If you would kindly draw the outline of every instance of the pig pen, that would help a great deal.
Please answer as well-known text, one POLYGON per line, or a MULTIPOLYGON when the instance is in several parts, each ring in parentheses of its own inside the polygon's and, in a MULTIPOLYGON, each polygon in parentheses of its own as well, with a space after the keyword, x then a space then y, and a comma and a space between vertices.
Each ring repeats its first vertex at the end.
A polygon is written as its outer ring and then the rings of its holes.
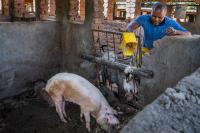
MULTIPOLYGON (((79 116, 80 110, 78 106, 70 103, 66 105, 66 109, 67 113, 70 118, 67 124, 62 123, 59 118, 54 107, 50 107, 46 101, 44 101, 38 90, 39 90, 44 86, 44 82, 40 82, 43 80, 47 80, 53 75, 59 72, 68 71, 82 75, 91 81, 94 77, 96 71, 93 64, 80 58, 77 54, 89 51, 86 44, 89 37, 84 39, 82 35, 85 31, 77 32, 80 28, 76 25, 69 26, 71 29, 72 34, 65 38, 65 42, 74 42, 75 45, 61 44, 60 37, 60 28, 57 22, 36 22, 31 23, 12 23, 12 25, 7 23, 0 27, 4 34, 1 34, 0 57, 1 66, 0 69, 1 74, 0 77, 1 81, 0 86, 1 91, 0 96, 1 100, 0 105, 0 132, 5 133, 11 133, 20 132, 24 133, 57 132, 71 132, 75 133, 82 132, 87 132, 84 122, 82 123, 79 116), (76 32, 78 38, 81 35, 80 40, 74 41, 73 36, 76 32), (77 47, 80 42, 83 43, 82 47, 77 47), (17 30, 19 34, 15 34, 17 30)), ((108 89, 104 87, 99 88, 112 107, 123 113, 118 116, 121 123, 113 132, 119 132, 135 114, 142 110, 145 105, 149 104, 165 91, 166 88, 174 86, 180 80, 185 76, 195 71, 200 65, 199 59, 200 57, 200 44, 199 46, 200 36, 195 35, 187 38, 183 37, 166 37, 156 43, 156 47, 150 54, 145 56, 143 60, 143 67, 154 72, 154 78, 150 79, 141 79, 141 87, 139 91, 139 96, 133 100, 131 104, 124 101, 118 101, 108 89)), ((93 133, 98 132, 103 132, 96 123, 97 122, 92 118, 91 127, 93 133)))
MULTIPOLYGON (((85 122, 81 122, 80 117, 80 108, 78 105, 71 103, 67 103, 65 107, 66 113, 68 117, 68 123, 61 122, 56 112, 55 107, 50 106, 44 98, 40 93, 38 93, 37 89, 42 89, 40 88, 45 86, 43 82, 38 82, 32 87, 34 88, 29 88, 30 91, 25 92, 17 96, 8 99, 4 99, 0 104, 0 117, 1 119, 0 132, 5 133, 18 133, 19 131, 22 133, 41 133, 45 132, 52 133, 56 133, 54 132, 61 133, 65 132, 68 133, 86 133, 88 132, 85 126, 85 122)), ((112 130, 112 132, 116 133, 131 119, 134 114, 138 112, 140 107, 138 101, 136 106, 136 102, 134 107, 123 104, 119 104, 116 100, 106 97, 111 105, 119 111, 119 110, 124 113, 117 116, 122 123, 112 130)), ((97 121, 92 117, 91 124, 91 132, 93 133, 106 132, 100 128, 96 122, 97 121)))
MULTIPOLYGON (((77 66, 71 63, 70 67, 75 66, 75 69, 71 70, 63 65, 64 64, 62 60, 67 55, 62 50, 63 47, 60 38, 60 29, 59 22, 32 22, 28 23, 18 22, 14 23, 0 23, 0 30, 4 33, 0 35, 0 39, 1 43, 0 48, 0 67, 0 92, 1 90, 0 97, 0 132, 4 133, 25 132, 64 132, 87 132, 84 121, 82 124, 79 117, 80 111, 78 105, 70 104, 66 105, 66 109, 67 113, 70 118, 69 123, 67 124, 62 123, 59 118, 54 107, 49 107, 48 103, 41 97, 38 90, 44 87, 44 82, 40 83, 40 81, 47 81, 52 76, 57 73, 62 72, 67 70, 84 76, 80 69, 84 69, 86 63, 82 60, 81 66, 77 70, 77 66)), ((122 123, 113 131, 118 132, 125 123, 137 112, 141 109, 139 100, 132 105, 124 104, 120 104, 117 99, 111 96, 112 94, 103 87, 102 86, 101 90, 112 107, 117 108, 121 112, 127 112, 123 114, 120 114, 119 119, 122 123)), ((92 118, 91 128, 92 126, 92 132, 103 132, 96 123, 96 121, 92 118)), ((79 58, 77 54, 75 58, 79 58)), ((77 60, 70 60, 72 62, 77 60)), ((89 75, 92 74, 90 70, 89 75)))

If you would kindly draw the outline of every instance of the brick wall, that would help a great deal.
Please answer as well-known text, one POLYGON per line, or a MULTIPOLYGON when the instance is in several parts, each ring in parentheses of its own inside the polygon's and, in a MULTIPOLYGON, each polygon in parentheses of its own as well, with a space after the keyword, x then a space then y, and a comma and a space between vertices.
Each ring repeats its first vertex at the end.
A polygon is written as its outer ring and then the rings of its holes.
MULTIPOLYGON (((48 4, 49 0, 41 0, 40 5, 40 13, 41 11, 40 16, 41 20, 43 20, 47 19, 49 15, 55 16, 55 0, 50 0, 50 12, 48 12, 48 4)), ((14 0, 14 13, 15 17, 23 17, 27 15, 27 13, 25 7, 25 0, 14 0)), ((5 0, 1 1, 4 3, 2 3, 3 7, 3 12, 5 16, 9 16, 9 0, 5 0)), ((32 2, 31 0, 30 2, 32 2)))
POLYGON ((55 4, 55 0, 50 0, 50 9, 49 16, 55 16, 56 5, 55 4))
POLYGON ((8 16, 9 16, 9 0, 2 0, 2 4, 3 6, 2 11, 3 9, 3 15, 8 16))
POLYGON ((24 0, 15 0, 14 3, 14 8, 15 10, 14 11, 15 17, 23 17, 25 14, 25 9, 24 0))
MULTIPOLYGON (((104 0, 94 0, 94 14, 92 26, 92 29, 96 29, 110 31, 125 31, 126 29, 126 22, 114 21, 112 20, 113 16, 112 17, 113 11, 113 9, 115 0, 108 0, 108 21, 107 19, 106 21, 103 13, 104 9, 103 4, 104 4, 104 0)), ((109 50, 113 50, 114 46, 113 44, 114 42, 112 41, 115 41, 116 45, 116 50, 119 51, 118 48, 120 44, 120 36, 116 36, 112 37, 114 36, 110 34, 107 35, 107 37, 105 33, 100 33, 94 32, 94 40, 96 48, 99 49, 99 45, 104 45, 108 44, 109 46, 109 50), (100 41, 100 42, 98 41, 99 39, 100 41)))
POLYGON ((69 0, 69 12, 68 13, 70 22, 71 21, 77 21, 81 19, 77 16, 80 16, 78 15, 78 11, 79 7, 76 5, 79 5, 79 0, 69 0))
POLYGON ((107 15, 107 19, 109 20, 113 20, 113 10, 114 8, 115 0, 108 0, 108 8, 107 12, 108 10, 107 15))
POLYGON ((85 19, 85 0, 69 0, 69 13, 68 11, 69 20, 72 22, 76 22, 74 23, 79 22, 77 23, 81 22, 82 23, 85 19))
POLYGON ((80 10, 79 8, 80 12, 80 20, 83 21, 85 20, 85 0, 80 0, 80 8, 79 6, 80 10))
POLYGON ((48 0, 41 0, 40 5, 40 19, 43 20, 47 19, 49 15, 48 12, 48 0))
MULTIPOLYGON (((100 46, 104 45, 108 45, 108 47, 105 47, 104 51, 105 50, 110 49, 108 50, 114 51, 114 47, 115 48, 115 52, 118 53, 120 52, 119 48, 121 40, 121 36, 117 35, 108 34, 106 35, 105 33, 101 33, 93 32, 94 38, 94 43, 97 50, 97 53, 101 52, 98 50, 100 50, 100 46), (115 47, 114 45, 115 43, 115 47)), ((93 23, 92 28, 95 29, 110 31, 124 31, 126 30, 126 26, 127 26, 126 22, 120 22, 114 21, 102 20, 101 23, 93 23)))
POLYGON ((136 0, 135 5, 135 17, 139 16, 141 13, 141 0, 136 0))

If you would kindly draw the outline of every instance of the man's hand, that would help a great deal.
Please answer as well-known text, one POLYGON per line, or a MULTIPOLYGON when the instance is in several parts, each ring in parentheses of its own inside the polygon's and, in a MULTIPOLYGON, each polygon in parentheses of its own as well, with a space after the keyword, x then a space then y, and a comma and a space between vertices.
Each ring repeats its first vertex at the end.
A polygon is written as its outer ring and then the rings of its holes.
POLYGON ((166 30, 166 34, 170 36, 176 35, 177 34, 177 30, 172 27, 170 27, 166 30))

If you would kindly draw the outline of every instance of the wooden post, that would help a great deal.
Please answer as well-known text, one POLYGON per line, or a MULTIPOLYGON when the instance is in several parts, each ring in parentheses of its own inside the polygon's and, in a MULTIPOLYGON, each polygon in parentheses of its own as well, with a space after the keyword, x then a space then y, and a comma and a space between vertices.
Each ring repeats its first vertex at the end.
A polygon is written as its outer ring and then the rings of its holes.
POLYGON ((13 22, 14 20, 14 10, 15 12, 14 7, 14 0, 9 0, 9 11, 10 21, 13 22))
POLYGON ((36 20, 39 21, 40 19, 40 11, 41 13, 40 4, 41 0, 37 0, 35 1, 36 13, 35 11, 36 20))
POLYGON ((197 13, 195 23, 200 23, 200 5, 198 6, 197 7, 197 13))
POLYGON ((172 15, 173 6, 171 5, 167 5, 167 16, 169 17, 173 16, 172 15))
POLYGON ((114 8, 115 4, 115 0, 108 0, 108 4, 107 17, 108 20, 113 20, 114 14, 114 10, 115 6, 114 8))
POLYGON ((4 15, 4 0, 1 0, 2 4, 2 15, 4 15))
POLYGON ((194 1, 198 4, 200 4, 200 0, 196 0, 194 1))
POLYGON ((136 0, 135 5, 135 19, 136 17, 141 15, 141 0, 136 0))

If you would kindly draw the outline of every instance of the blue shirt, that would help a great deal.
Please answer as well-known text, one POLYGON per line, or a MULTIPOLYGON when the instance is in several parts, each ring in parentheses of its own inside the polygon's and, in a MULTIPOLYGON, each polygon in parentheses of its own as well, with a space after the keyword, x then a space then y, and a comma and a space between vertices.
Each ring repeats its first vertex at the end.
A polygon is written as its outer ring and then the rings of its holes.
POLYGON ((154 25, 151 20, 151 15, 147 14, 149 15, 144 15, 140 16, 135 20, 132 21, 132 23, 136 23, 143 27, 144 31, 144 40, 143 40, 144 42, 143 47, 149 48, 153 48, 153 43, 154 41, 162 38, 166 35, 167 35, 166 33, 166 29, 170 27, 172 27, 177 30, 185 32, 188 31, 184 28, 178 23, 172 19, 166 16, 165 17, 162 23, 158 25, 154 25))

